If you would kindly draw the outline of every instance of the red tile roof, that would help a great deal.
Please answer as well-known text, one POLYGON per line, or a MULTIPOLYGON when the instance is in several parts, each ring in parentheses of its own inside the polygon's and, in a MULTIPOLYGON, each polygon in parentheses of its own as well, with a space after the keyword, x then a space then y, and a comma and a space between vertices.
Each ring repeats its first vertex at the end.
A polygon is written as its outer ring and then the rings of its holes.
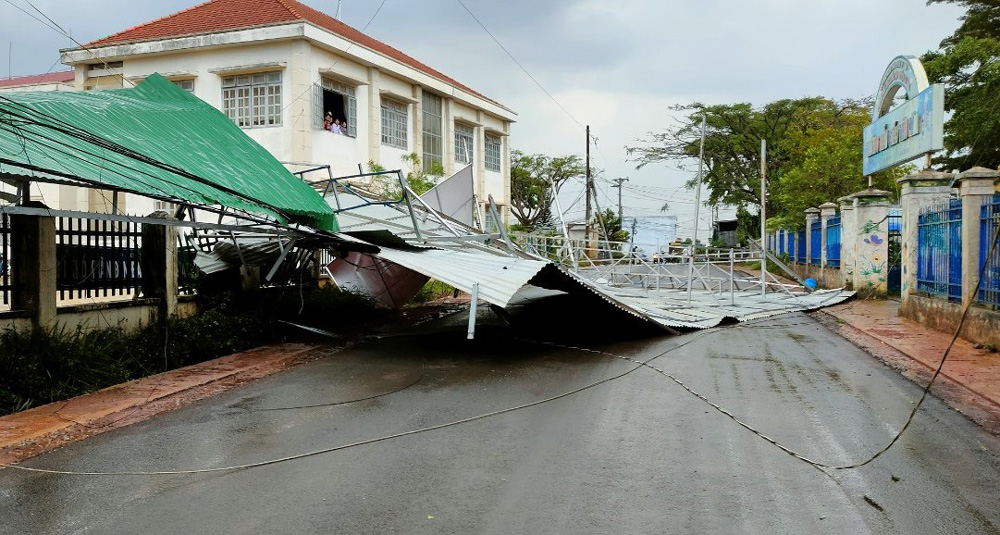
POLYGON ((75 78, 75 74, 73 70, 49 73, 40 75, 33 75, 17 77, 5 79, 0 79, 0 87, 9 87, 27 85, 34 85, 52 83, 68 83, 73 82, 75 78))
POLYGON ((497 104, 483 95, 419 61, 388 45, 366 35, 332 17, 294 0, 211 0, 204 3, 97 40, 85 45, 90 48, 116 44, 149 41, 182 36, 212 33, 247 28, 305 21, 389 57, 467 92, 497 104))

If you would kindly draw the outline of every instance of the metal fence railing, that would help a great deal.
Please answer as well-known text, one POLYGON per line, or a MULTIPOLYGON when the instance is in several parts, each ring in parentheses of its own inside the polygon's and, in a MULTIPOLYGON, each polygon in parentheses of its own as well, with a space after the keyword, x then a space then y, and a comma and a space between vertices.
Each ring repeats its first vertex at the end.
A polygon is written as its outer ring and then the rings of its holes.
POLYGON ((789 231, 787 235, 788 235, 788 258, 793 262, 796 258, 796 239, 797 233, 794 231, 789 231))
POLYGON ((841 250, 841 235, 842 229, 840 217, 828 218, 826 233, 826 266, 840 268, 841 250))
POLYGON ((961 227, 962 223, 962 204, 960 199, 949 199, 946 205, 922 209, 918 219, 918 233, 917 244, 918 254, 917 277, 917 290, 923 292, 957 301, 961 301, 962 257, 961 227))
POLYGON ((116 296, 140 292, 141 286, 140 251, 141 247, 141 224, 132 222, 117 222, 64 217, 58 217, 56 221, 56 286, 60 300, 96 297, 116 296))
POLYGON ((994 251, 992 256, 988 256, 995 235, 1000 225, 1000 194, 994 196, 991 201, 984 204, 981 209, 980 234, 980 266, 982 270, 982 280, 980 284, 980 289, 976 296, 976 302, 996 308, 1000 308, 1000 246, 994 251))
POLYGON ((178 293, 184 295, 190 295, 196 293, 200 272, 197 268, 194 261, 199 248, 196 240, 192 234, 184 233, 178 234, 177 261, 178 285, 178 293))
POLYGON ((786 251, 787 237, 786 231, 782 230, 778 232, 778 244, 777 253, 779 257, 785 254, 786 251))
POLYGON ((822 224, 820 220, 816 220, 811 223, 809 231, 810 239, 810 265, 820 265, 822 256, 822 224))

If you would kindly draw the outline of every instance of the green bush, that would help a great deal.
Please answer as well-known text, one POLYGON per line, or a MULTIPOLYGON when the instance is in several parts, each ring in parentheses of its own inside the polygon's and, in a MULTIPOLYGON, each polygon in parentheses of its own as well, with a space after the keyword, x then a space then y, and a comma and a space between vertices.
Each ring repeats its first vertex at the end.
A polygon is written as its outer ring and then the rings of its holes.
POLYGON ((411 303, 420 304, 426 303, 434 300, 453 295, 454 287, 443 282, 431 279, 422 287, 411 301, 411 303))
POLYGON ((383 321, 389 312, 376 309, 370 299, 362 295, 328 287, 320 288, 262 291, 246 295, 220 294, 204 296, 200 314, 187 318, 173 318, 131 333, 119 327, 95 330, 57 328, 49 329, 7 330, 0 333, 0 414, 15 412, 90 392, 129 380, 212 359, 262 345, 294 339, 305 332, 278 322, 282 320, 337 332, 364 329, 371 323, 383 321))

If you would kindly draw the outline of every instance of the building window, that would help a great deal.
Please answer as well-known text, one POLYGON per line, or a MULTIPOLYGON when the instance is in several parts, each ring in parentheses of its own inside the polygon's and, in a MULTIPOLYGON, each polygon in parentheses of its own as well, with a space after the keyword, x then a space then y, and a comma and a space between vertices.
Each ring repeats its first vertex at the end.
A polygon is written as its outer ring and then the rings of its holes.
POLYGON ((443 169, 443 102, 441 97, 432 93, 424 92, 422 100, 423 142, 423 167, 425 172, 432 173, 443 169))
POLYGON ((194 91, 194 80, 175 80, 177 81, 172 81, 172 83, 185 90, 191 93, 195 92, 194 91))
POLYGON ((459 124, 455 124, 455 158, 456 162, 467 164, 473 162, 474 132, 474 128, 470 126, 459 124))
POLYGON ((263 73, 223 77, 223 112, 240 127, 247 128, 281 125, 282 106, 281 89, 281 72, 263 73))
POLYGON ((385 145, 402 149, 407 149, 407 105, 383 98, 381 101, 381 142, 385 145))
POLYGON ((343 133, 352 137, 357 137, 357 104, 355 88, 323 77, 322 85, 314 87, 314 128, 323 129, 323 119, 326 113, 331 113, 334 119, 348 126, 343 129, 343 133))
POLYGON ((487 134, 485 137, 485 169, 493 171, 501 171, 501 137, 487 134))

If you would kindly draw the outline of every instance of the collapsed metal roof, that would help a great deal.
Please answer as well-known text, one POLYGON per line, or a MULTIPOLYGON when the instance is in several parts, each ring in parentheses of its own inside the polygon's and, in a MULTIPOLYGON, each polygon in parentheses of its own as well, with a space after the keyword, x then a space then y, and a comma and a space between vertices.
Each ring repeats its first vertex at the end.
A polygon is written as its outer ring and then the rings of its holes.
POLYGON ((155 73, 134 88, 103 91, 63 92, 19 92, 0 94, 0 176, 5 182, 24 183, 28 181, 51 182, 124 191, 184 204, 222 206, 273 218, 278 224, 301 223, 320 230, 337 230, 333 211, 314 190, 295 176, 221 112, 155 73))
MULTIPOLYGON (((335 205, 342 230, 354 239, 380 249, 370 256, 380 261, 342 264, 343 258, 334 262, 338 274, 358 270, 378 271, 378 276, 350 277, 353 284, 369 285, 368 291, 391 293, 391 277, 400 275, 399 267, 446 283, 467 293, 477 290, 477 297, 501 308, 555 294, 572 294, 588 302, 672 332, 676 329, 705 329, 730 321, 745 321, 795 311, 811 310, 849 299, 854 293, 837 289, 811 292, 804 288, 793 288, 776 281, 767 284, 769 292, 762 293, 757 279, 743 273, 730 273, 709 264, 698 268, 704 272, 689 280, 683 266, 642 263, 647 276, 639 277, 622 276, 612 268, 575 270, 515 247, 500 234, 490 234, 441 215, 426 205, 409 206, 403 202, 378 202, 348 185, 341 185, 328 200, 335 205), (709 282, 727 276, 730 284, 709 282), (661 286, 660 278, 670 282, 661 286)), ((391 302, 404 302, 407 296, 396 295, 391 302)), ((619 267, 633 272, 633 266, 628 263, 619 267)), ((570 310, 568 314, 583 314, 585 310, 570 310)))

